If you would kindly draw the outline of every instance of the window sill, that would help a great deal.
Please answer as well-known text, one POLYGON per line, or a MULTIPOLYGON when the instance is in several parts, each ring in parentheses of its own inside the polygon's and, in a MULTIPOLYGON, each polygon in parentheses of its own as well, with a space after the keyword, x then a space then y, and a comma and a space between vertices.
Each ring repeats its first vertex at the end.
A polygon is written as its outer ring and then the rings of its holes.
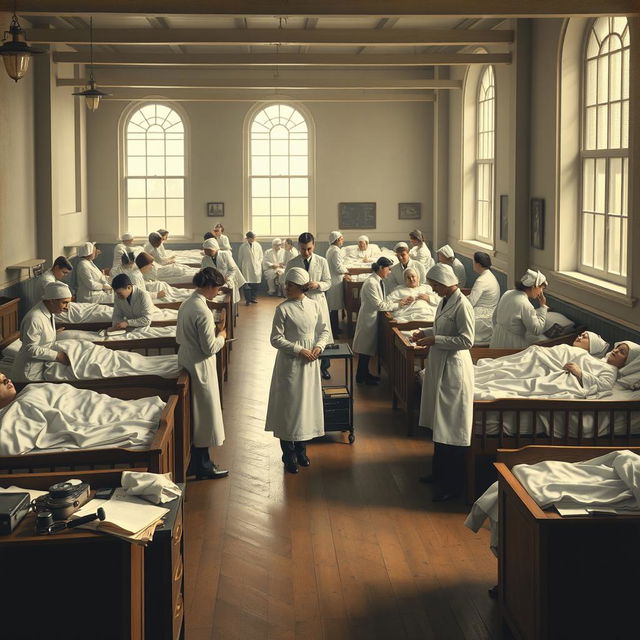
POLYGON ((471 251, 471 254, 467 257, 472 257, 473 253, 477 251, 482 251, 487 253, 492 256, 496 255, 495 248, 491 245, 475 240, 459 240, 452 244, 453 248, 462 250, 460 252, 466 255, 465 251, 471 251))
POLYGON ((636 304, 637 299, 629 295, 625 287, 578 272, 574 271, 561 271, 559 272, 551 272, 550 275, 558 282, 573 286, 579 286, 582 291, 586 291, 598 296, 628 307, 632 307, 636 304))

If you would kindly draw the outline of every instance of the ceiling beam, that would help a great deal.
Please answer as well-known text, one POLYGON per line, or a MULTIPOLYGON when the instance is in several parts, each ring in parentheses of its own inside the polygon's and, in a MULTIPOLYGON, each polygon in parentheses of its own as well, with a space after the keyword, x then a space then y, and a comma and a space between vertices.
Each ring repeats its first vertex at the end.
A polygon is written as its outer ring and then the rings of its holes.
MULTIPOLYGON (((132 28, 128 29, 94 29, 93 40, 95 45, 108 44, 149 45, 265 45, 282 44, 296 46, 410 46, 445 45, 459 46, 503 43, 512 43, 514 35, 512 30, 403 29, 243 29, 146 29, 132 28)), ((29 43, 47 43, 90 44, 89 29, 32 29, 28 31, 29 43)))
MULTIPOLYGON (((126 54, 94 52, 94 66, 151 66, 170 67, 174 66, 237 67, 258 67, 262 66, 301 67, 422 67, 440 65, 497 64, 510 64, 512 60, 511 53, 488 54, 482 53, 371 54, 356 55, 342 54, 291 54, 287 53, 241 54, 164 54, 138 53, 126 54)), ((53 52, 53 61, 62 63, 89 64, 89 53, 53 52)))
MULTIPOLYGON (((214 14, 240 16, 244 15, 285 16, 361 15, 384 17, 413 15, 418 16, 537 17, 620 15, 640 15, 640 9, 637 0, 538 0, 534 2, 519 2, 512 0, 430 0, 307 0, 73 0, 21 0, 19 4, 20 15, 47 14, 62 15, 112 13, 154 15, 210 15, 214 14)), ((14 0, 0 0, 0 11, 13 11, 14 0)))

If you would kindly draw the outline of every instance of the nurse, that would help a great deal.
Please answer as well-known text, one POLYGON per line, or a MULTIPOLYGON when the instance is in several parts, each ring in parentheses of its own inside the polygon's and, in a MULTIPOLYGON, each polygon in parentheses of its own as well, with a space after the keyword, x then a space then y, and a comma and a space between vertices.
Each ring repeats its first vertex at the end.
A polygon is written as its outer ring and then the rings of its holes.
POLYGON ((466 272, 463 264, 456 258, 453 249, 447 244, 437 250, 437 254, 438 262, 444 264, 451 266, 458 279, 458 287, 464 287, 466 283, 466 272))
POLYGON ((231 252, 232 248, 228 236, 224 234, 224 227, 220 222, 214 226, 212 233, 214 238, 217 240, 221 251, 227 251, 231 252))
POLYGON ((410 242, 412 246, 409 252, 411 259, 421 263, 424 268, 425 274, 435 263, 430 250, 425 241, 423 234, 418 228, 409 233, 410 242))
POLYGON ((418 260, 411 257, 408 245, 404 242, 400 242, 395 245, 394 250, 398 259, 398 264, 392 266, 390 271, 389 280, 389 292, 396 288, 405 286, 405 278, 404 276, 406 269, 412 268, 417 272, 420 284, 426 283, 426 272, 422 263, 418 260))
POLYGON ((290 473, 298 473, 298 465, 307 467, 311 464, 306 452, 306 441, 324 435, 324 419, 319 359, 324 347, 330 340, 330 334, 319 305, 305 295, 310 283, 309 273, 302 268, 294 267, 287 271, 285 286, 287 298, 276 309, 272 325, 271 344, 278 350, 272 376, 266 420, 265 430, 273 432, 280 441, 285 470, 290 473))
POLYGON ((67 311, 72 297, 71 292, 67 285, 59 281, 48 283, 45 288, 42 301, 37 304, 25 315, 20 326, 20 334, 21 346, 13 365, 12 376, 17 382, 43 380, 46 363, 56 362, 66 365, 70 364, 67 354, 56 346, 57 331, 55 324, 55 315, 67 311))
POLYGON ((109 304, 113 304, 113 293, 108 278, 93 262, 97 254, 96 246, 91 242, 87 242, 78 249, 78 253, 79 259, 76 267, 77 273, 77 293, 76 297, 78 302, 90 303, 109 304))
POLYGON ((257 294, 258 288, 262 280, 262 267, 263 253, 261 245, 256 240, 256 236, 251 230, 246 233, 246 239, 239 249, 239 267, 246 282, 243 289, 245 298, 245 304, 257 303, 257 294))
POLYGON ((152 302, 151 297, 144 287, 141 288, 133 285, 131 279, 127 274, 121 273, 115 277, 112 284, 115 294, 112 321, 112 326, 107 328, 107 332, 125 329, 144 329, 151 325, 153 312, 155 308, 152 302))
POLYGON ((344 292, 343 281, 352 279, 348 274, 348 270, 344 263, 342 248, 344 241, 343 234, 339 231, 332 231, 329 236, 329 247, 326 254, 326 258, 329 268, 331 279, 331 286, 326 294, 330 317, 331 327, 333 335, 336 336, 340 334, 339 323, 339 311, 344 308, 344 292))
POLYGON ((225 437, 216 366, 216 354, 224 347, 226 336, 225 330, 221 330, 216 337, 213 315, 207 305, 207 301, 217 297, 219 289, 225 282, 224 278, 217 269, 205 268, 193 276, 193 284, 197 287, 191 295, 179 308, 176 331, 176 340, 179 345, 178 363, 190 373, 193 435, 189 473, 199 479, 219 479, 228 475, 228 471, 217 467, 209 457, 209 447, 222 446, 225 437))
POLYGON ((539 271, 528 269, 517 284, 515 289, 507 291, 500 300, 493 314, 493 334, 490 344, 490 348, 510 348, 523 349, 530 346, 526 334, 538 335, 543 334, 548 310, 544 293, 544 287, 547 283, 545 276, 539 271), (535 310, 531 303, 534 298, 538 300, 540 306, 535 310))
POLYGON ((473 271, 478 274, 467 300, 474 306, 475 322, 475 344, 490 344, 493 332, 493 314, 500 300, 500 287, 497 280, 491 270, 492 263, 489 255, 483 252, 475 252, 473 260, 473 271))
POLYGON ((263 264, 264 275, 267 282, 269 296, 276 296, 280 294, 282 290, 282 286, 280 279, 284 273, 285 267, 287 262, 284 249, 282 247, 282 242, 280 238, 274 238, 272 241, 272 247, 264 253, 263 264))
POLYGON ((449 265, 437 264, 427 272, 427 281, 442 299, 436 311, 432 336, 418 330, 413 337, 419 346, 430 346, 422 389, 419 425, 433 430, 434 453, 431 476, 423 477, 421 481, 435 484, 436 491, 432 500, 438 502, 445 501, 457 496, 464 482, 464 455, 471 442, 473 411, 474 381, 473 366, 469 350, 473 344, 475 323, 473 308, 458 287, 458 278, 449 265))
POLYGON ((127 253, 130 252, 133 245, 134 240, 134 236, 129 233, 124 233, 121 237, 121 242, 115 245, 114 250, 112 266, 112 270, 120 267, 122 263, 122 256, 127 253))
POLYGON ((202 260, 201 265, 201 269, 208 268, 213 268, 220 272, 226 282, 227 287, 233 292, 232 296, 232 300, 235 305, 240 299, 239 291, 236 285, 236 276, 238 268, 230 252, 220 250, 219 244, 215 238, 210 238, 202 244, 205 255, 202 260))
POLYGON ((381 257, 370 266, 373 272, 362 285, 360 296, 360 303, 353 344, 353 351, 359 354, 356 382, 360 384, 375 385, 379 383, 380 378, 369 373, 369 362, 371 357, 376 355, 378 343, 378 311, 393 311, 412 302, 414 298, 410 296, 403 298, 397 302, 385 301, 386 292, 383 280, 388 277, 392 263, 387 257, 381 257))
MULTIPOLYGON (((159 265, 166 265, 175 263, 175 257, 169 257, 163 245, 163 236, 157 232, 151 232, 148 237, 148 241, 144 246, 144 251, 152 256, 159 265)), ((167 236, 168 238, 168 231, 167 236)))

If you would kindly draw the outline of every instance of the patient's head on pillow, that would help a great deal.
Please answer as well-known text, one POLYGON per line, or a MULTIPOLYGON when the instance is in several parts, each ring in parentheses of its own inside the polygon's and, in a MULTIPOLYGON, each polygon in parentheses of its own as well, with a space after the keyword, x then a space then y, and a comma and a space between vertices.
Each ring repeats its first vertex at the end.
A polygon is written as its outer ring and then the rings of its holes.
MULTIPOLYGON (((625 369, 627 364, 629 363, 630 349, 628 344, 624 342, 617 342, 607 357, 607 363, 615 366, 620 369, 625 369)), ((622 377, 622 370, 620 373, 622 377)), ((635 357, 637 360, 637 355, 635 357)))
POLYGON ((404 272, 404 281, 407 286, 411 288, 418 287, 420 283, 418 274, 416 270, 411 267, 407 267, 404 272))
POLYGON ((11 380, 3 374, 0 374, 0 409, 6 407, 9 403, 15 399, 16 395, 16 390, 11 380))
POLYGON ((617 342, 607 358, 607 362, 619 368, 618 383, 628 389, 640 389, 640 345, 631 341, 617 342))
POLYGON ((607 342, 594 332, 586 331, 578 335, 574 341, 572 346, 584 349, 595 357, 600 358, 604 357, 610 346, 607 342))

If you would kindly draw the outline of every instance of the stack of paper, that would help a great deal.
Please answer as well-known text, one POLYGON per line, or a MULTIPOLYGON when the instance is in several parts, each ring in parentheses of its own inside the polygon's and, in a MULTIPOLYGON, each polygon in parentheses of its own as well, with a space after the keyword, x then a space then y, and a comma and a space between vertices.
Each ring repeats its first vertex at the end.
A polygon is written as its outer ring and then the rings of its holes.
POLYGON ((343 386, 344 387, 323 387, 323 393, 325 397, 329 397, 333 398, 340 397, 349 397, 347 388, 343 386))

